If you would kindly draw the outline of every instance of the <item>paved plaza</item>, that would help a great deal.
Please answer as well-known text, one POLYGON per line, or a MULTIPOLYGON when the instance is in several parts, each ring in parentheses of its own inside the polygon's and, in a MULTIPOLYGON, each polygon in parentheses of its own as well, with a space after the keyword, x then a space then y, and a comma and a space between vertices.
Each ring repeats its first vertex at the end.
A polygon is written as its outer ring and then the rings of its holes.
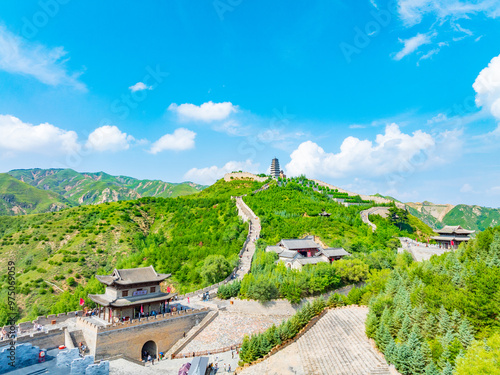
POLYGON ((218 349, 234 345, 241 344, 245 334, 250 335, 254 333, 262 332, 274 324, 278 325, 288 316, 279 315, 245 314, 236 312, 220 311, 218 317, 193 340, 187 347, 182 350, 182 353, 186 353, 195 352, 213 349, 218 349))
POLYGON ((365 323, 368 307, 350 307, 331 310, 323 317, 307 332, 294 343, 260 363, 245 369, 238 374, 243 375, 290 375, 389 375, 395 371, 390 370, 383 356, 374 348, 365 334, 365 323))

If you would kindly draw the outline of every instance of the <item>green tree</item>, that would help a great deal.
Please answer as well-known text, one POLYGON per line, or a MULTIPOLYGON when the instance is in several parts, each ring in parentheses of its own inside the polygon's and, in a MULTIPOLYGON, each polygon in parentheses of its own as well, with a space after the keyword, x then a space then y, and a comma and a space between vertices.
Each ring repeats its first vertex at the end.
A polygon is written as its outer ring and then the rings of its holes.
POLYGON ((441 306, 439 313, 438 320, 439 321, 438 326, 438 332, 440 335, 444 335, 450 331, 451 327, 451 320, 449 315, 447 311, 444 307, 445 306, 441 306))
POLYGON ((479 374, 500 375, 500 333, 494 333, 486 342, 482 341, 474 341, 466 352, 464 357, 458 357, 455 369, 455 375, 474 375, 479 374))
POLYGON ((434 363, 434 362, 431 361, 425 368, 425 375, 440 375, 440 373, 438 369, 434 363))
POLYGON ((222 280, 229 274, 231 270, 231 266, 227 259, 222 255, 210 255, 205 258, 202 269, 200 273, 206 284, 214 284, 222 280))
POLYGON ((466 348, 471 344, 474 339, 474 336, 468 320, 464 317, 462 320, 458 330, 458 338, 464 349, 468 349, 466 348))

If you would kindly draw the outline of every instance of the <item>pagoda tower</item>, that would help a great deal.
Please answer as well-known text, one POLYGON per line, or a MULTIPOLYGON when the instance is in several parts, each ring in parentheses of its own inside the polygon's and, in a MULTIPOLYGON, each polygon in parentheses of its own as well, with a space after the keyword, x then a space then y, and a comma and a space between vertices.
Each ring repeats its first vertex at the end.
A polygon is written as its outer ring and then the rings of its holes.
POLYGON ((280 167, 279 162, 277 158, 273 158, 272 161, 270 171, 271 176, 274 178, 278 179, 280 176, 280 167))

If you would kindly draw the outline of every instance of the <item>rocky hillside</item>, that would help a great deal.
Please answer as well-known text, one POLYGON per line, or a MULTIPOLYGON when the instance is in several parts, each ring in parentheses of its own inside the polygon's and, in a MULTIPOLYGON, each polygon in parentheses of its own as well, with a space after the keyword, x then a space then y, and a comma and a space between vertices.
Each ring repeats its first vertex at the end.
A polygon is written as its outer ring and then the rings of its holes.
POLYGON ((2 173, 0 176, 0 215, 20 215, 30 213, 40 213, 57 211, 72 206, 72 204, 59 194, 49 191, 44 191, 33 187, 16 179, 10 175, 2 173))
POLYGON ((478 231, 482 231, 489 227, 500 225, 500 209, 489 208, 485 207, 460 204, 456 206, 449 204, 436 204, 426 201, 421 203, 406 203, 411 214, 419 218, 424 222, 435 229, 439 229, 447 225, 460 225, 465 228, 478 231))
POLYGON ((134 178, 122 176, 112 176, 103 172, 93 173, 80 173, 70 169, 27 169, 25 170, 13 170, 8 173, 19 180, 39 189, 53 192, 63 197, 73 205, 92 204, 137 199, 144 197, 174 197, 192 194, 200 191, 205 187, 189 182, 177 183, 170 183, 157 180, 139 180, 134 178))

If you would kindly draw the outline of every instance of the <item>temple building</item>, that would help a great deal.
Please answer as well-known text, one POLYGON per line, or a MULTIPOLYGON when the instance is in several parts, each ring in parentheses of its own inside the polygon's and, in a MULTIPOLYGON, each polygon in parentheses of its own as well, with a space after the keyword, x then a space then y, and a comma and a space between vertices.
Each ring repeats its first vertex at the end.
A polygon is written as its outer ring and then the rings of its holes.
POLYGON ((474 231, 464 229, 459 225, 455 226, 445 226, 443 229, 434 231, 440 235, 431 237, 433 239, 441 246, 448 249, 457 249, 462 242, 466 242, 470 240, 470 236, 474 231))
POLYGON ((268 246, 265 251, 278 253, 279 261, 283 261, 287 267, 294 269, 301 269, 303 265, 311 264, 315 264, 323 262, 333 262, 351 254, 346 251, 342 248, 323 248, 320 244, 316 242, 314 236, 308 236, 302 239, 283 239, 275 246, 268 246))
POLYGON ((89 294, 90 299, 99 305, 100 309, 103 313, 103 318, 109 322, 121 320, 135 319, 141 316, 147 316, 167 312, 170 301, 175 297, 176 293, 165 293, 161 291, 160 283, 171 276, 168 274, 160 274, 155 271, 152 265, 148 267, 129 269, 115 269, 111 275, 96 275, 96 278, 102 283, 106 285, 106 290, 104 294, 93 295, 89 294))

